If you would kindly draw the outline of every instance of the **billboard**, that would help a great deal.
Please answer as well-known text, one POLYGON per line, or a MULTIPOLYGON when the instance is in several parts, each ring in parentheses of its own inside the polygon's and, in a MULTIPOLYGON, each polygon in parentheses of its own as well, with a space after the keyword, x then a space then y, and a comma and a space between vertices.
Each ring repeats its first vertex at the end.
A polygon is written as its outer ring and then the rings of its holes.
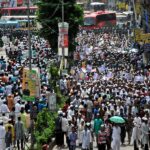
POLYGON ((31 70, 28 69, 30 68, 24 68, 23 71, 23 80, 22 84, 23 96, 23 100, 29 101, 33 101, 37 95, 38 97, 40 93, 40 78, 38 74, 38 72, 36 68, 34 70, 34 68, 31 70))

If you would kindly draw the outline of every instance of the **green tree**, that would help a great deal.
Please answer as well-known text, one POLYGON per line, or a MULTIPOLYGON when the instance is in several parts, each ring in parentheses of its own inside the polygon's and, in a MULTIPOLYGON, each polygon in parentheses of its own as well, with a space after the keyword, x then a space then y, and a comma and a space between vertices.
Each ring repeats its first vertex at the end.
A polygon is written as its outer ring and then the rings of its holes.
MULTIPOLYGON (((40 0, 37 4, 38 8, 39 8, 37 12, 37 21, 41 23, 42 27, 42 29, 40 29, 39 34, 47 39, 50 43, 52 48, 56 50, 57 49, 58 33, 58 23, 61 22, 62 22, 62 0, 40 0)), ((83 23, 83 10, 80 6, 76 4, 76 0, 64 0, 64 21, 69 23, 69 50, 73 51, 75 47, 74 40, 77 34, 79 29, 79 25, 83 23)))
POLYGON ((55 118, 54 114, 50 113, 48 109, 45 108, 38 114, 37 119, 35 126, 35 134, 36 142, 40 145, 42 145, 44 143, 49 143, 51 139, 54 134, 55 126, 55 118))

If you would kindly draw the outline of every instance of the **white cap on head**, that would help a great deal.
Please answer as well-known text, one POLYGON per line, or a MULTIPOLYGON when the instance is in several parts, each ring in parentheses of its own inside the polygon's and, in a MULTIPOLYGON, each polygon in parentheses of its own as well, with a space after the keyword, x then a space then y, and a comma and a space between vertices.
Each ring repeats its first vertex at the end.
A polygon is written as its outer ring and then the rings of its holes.
POLYGON ((147 121, 148 119, 146 117, 142 117, 142 120, 147 121))
POLYGON ((58 115, 63 114, 63 113, 60 109, 58 112, 58 115))

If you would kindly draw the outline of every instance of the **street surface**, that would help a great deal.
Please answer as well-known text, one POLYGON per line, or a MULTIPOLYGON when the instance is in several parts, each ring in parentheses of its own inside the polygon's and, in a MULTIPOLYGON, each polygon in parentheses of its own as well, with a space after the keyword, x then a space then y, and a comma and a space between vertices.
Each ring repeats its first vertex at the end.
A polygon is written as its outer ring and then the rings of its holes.
MULTIPOLYGON (((125 145, 121 146, 121 149, 119 150, 133 150, 133 146, 132 145, 128 145, 127 142, 125 145)), ((94 147, 93 150, 97 150, 95 141, 94 143, 94 147)), ((66 148, 61 148, 61 150, 68 150, 68 147, 64 147, 66 148)), ((56 146, 52 149, 54 150, 58 150, 57 146, 56 146)), ((76 150, 80 150, 82 149, 77 147, 76 150)), ((139 150, 141 150, 140 148, 139 150)), ((65 143, 65 145, 66 145, 66 144, 65 143)))

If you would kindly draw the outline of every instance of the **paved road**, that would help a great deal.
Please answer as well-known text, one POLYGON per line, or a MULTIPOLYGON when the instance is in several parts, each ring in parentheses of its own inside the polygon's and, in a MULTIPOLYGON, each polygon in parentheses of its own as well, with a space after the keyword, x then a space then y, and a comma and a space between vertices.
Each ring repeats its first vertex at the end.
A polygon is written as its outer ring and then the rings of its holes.
MULTIPOLYGON (((121 149, 119 150, 133 150, 133 146, 121 146, 121 149)), ((58 150, 57 146, 56 146, 52 149, 54 150, 58 150)), ((64 149, 60 149, 63 150, 68 150, 68 148, 62 148, 64 149)), ((93 150, 98 150, 95 146, 93 150)), ((77 148, 76 150, 81 150, 81 148, 77 148)))
MULTIPOLYGON (((131 145, 127 145, 127 143, 126 141, 125 146, 121 146, 121 149, 119 150, 134 150, 133 146, 131 145)), ((96 143, 94 141, 94 149, 92 150, 98 150, 96 147, 96 143)), ((61 150, 68 150, 68 148, 66 146, 65 148, 61 148, 61 150)), ((58 150, 57 146, 56 146, 52 149, 54 150, 58 150)), ((81 150, 81 148, 76 148, 76 150, 81 150)), ((141 150, 140 148, 139 150, 141 150)))

